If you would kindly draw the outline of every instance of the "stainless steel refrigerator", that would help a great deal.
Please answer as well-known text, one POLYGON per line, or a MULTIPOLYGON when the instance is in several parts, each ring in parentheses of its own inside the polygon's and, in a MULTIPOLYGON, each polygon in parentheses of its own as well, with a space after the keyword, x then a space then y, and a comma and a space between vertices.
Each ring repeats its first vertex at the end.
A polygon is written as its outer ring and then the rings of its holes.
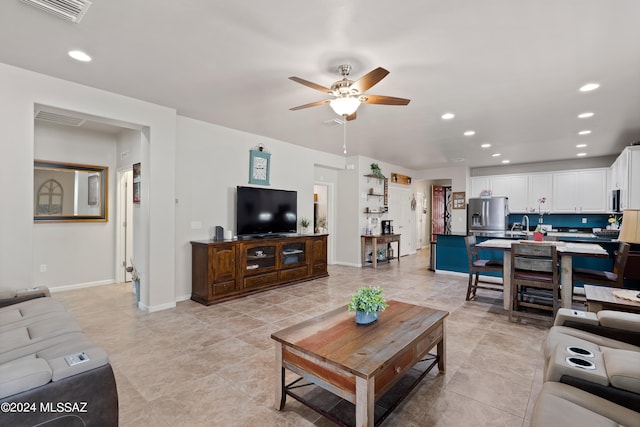
POLYGON ((467 211, 468 217, 468 229, 469 233, 478 232, 503 232, 508 229, 508 217, 509 213, 508 206, 508 197, 493 197, 491 198, 470 198, 467 211))

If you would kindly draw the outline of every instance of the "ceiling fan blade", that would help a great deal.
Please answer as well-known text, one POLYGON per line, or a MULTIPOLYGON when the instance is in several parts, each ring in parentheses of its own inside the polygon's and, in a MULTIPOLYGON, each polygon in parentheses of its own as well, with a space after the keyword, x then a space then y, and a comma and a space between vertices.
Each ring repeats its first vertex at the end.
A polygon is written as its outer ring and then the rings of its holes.
POLYGON ((333 94, 332 90, 328 88, 314 83, 300 78, 299 77, 291 76, 293 77, 289 77, 289 79, 296 82, 316 90, 326 93, 333 94))
POLYGON ((356 118, 356 112, 352 113, 351 115, 347 115, 346 118, 347 121, 355 120, 356 118))
POLYGON ((302 105, 295 107, 289 109, 292 111, 294 111, 307 108, 321 105, 326 104, 330 102, 330 100, 321 100, 323 101, 318 101, 302 105))
POLYGON ((372 104, 395 105, 406 105, 410 103, 410 99, 400 98, 396 97, 373 95, 365 95, 360 97, 361 103, 372 104))
POLYGON ((372 87, 380 81, 390 73, 388 71, 380 66, 362 77, 350 86, 352 89, 356 89, 359 93, 363 93, 367 90, 372 87))

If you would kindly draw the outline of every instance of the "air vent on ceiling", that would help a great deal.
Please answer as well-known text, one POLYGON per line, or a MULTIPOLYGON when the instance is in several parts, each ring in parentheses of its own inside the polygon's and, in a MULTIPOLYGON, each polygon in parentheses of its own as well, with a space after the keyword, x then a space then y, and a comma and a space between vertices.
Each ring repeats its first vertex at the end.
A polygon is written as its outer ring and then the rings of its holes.
POLYGON ((35 119, 49 122, 59 124, 78 127, 82 125, 86 121, 83 119, 64 115, 47 111, 40 110, 36 111, 35 119))
POLYGON ((79 23, 82 18, 91 4, 91 2, 87 0, 20 0, 24 3, 35 7, 46 12, 48 12, 68 21, 79 23))

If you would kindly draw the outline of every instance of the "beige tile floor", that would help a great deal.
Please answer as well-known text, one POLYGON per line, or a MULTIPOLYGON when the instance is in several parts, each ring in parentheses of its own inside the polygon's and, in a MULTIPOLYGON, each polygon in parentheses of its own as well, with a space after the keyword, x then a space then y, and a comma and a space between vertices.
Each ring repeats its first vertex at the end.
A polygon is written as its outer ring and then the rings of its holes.
POLYGON ((207 307, 191 301, 180 302, 175 309, 146 314, 136 308, 130 284, 121 284, 54 293, 74 315, 93 340, 107 351, 114 369, 118 386, 121 426, 328 426, 333 424, 289 397, 282 412, 274 410, 274 347, 270 333, 346 304, 358 286, 373 284, 383 287, 387 298, 447 310, 447 373, 439 376, 435 368, 385 422, 386 426, 528 426, 533 403, 542 384, 542 343, 549 328, 540 325, 509 323, 502 309, 501 293, 479 290, 477 301, 465 302, 466 277, 434 273, 428 270, 428 251, 419 252, 382 266, 377 270, 330 265, 329 277, 282 288, 207 307))

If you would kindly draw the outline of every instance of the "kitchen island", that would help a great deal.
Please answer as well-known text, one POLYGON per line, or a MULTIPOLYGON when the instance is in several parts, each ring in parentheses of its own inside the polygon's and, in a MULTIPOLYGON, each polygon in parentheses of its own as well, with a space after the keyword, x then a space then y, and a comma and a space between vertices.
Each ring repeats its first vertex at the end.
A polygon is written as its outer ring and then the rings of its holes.
MULTIPOLYGON (((438 234, 436 241, 436 271, 441 273, 445 271, 468 274, 468 261, 466 248, 464 240, 466 233, 449 233, 447 234, 438 234)), ((578 243, 596 243, 604 248, 609 254, 609 258, 573 257, 573 268, 586 268, 611 271, 613 267, 614 253, 619 247, 619 241, 595 236, 591 237, 586 233, 570 233, 558 232, 557 240, 578 243)), ((512 232, 506 231, 502 233, 475 233, 478 243, 491 239, 525 240, 526 236, 523 232, 512 232)), ((503 251, 495 250, 481 250, 481 258, 503 259, 503 251)))

